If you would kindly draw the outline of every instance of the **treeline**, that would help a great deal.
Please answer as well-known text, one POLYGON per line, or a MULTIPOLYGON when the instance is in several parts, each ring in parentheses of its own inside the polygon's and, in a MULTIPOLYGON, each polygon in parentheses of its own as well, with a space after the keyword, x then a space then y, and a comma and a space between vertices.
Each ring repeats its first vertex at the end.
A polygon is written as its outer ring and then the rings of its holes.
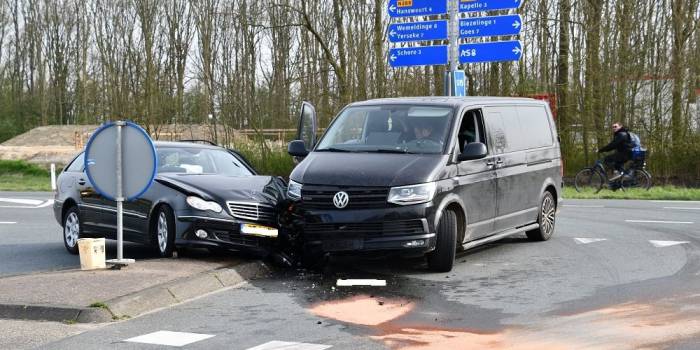
MULTIPOLYGON (((309 100, 316 105, 323 126, 347 102, 377 97, 442 94, 444 66, 395 70, 387 67, 387 0, 0 0, 0 141, 38 125, 99 123, 114 118, 129 118, 146 125, 202 123, 224 125, 227 130, 242 128, 293 127, 300 100, 309 100)), ((524 16, 523 59, 519 62, 469 65, 462 67, 468 72, 470 95, 555 96, 558 122, 569 172, 595 159, 595 149, 610 139, 610 123, 620 119, 641 135, 650 152, 653 173, 690 182, 700 179, 700 142, 697 97, 700 84, 700 8, 696 0, 526 0, 518 11, 524 16)), ((232 133, 226 132, 216 141, 229 143, 232 133)))

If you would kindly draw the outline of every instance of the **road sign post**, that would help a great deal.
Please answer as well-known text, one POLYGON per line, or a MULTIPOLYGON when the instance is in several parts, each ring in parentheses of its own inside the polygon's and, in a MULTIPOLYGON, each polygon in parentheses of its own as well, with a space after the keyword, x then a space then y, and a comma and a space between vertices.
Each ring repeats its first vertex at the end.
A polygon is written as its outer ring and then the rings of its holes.
POLYGON ((124 259, 123 254, 123 202, 136 199, 146 192, 153 182, 157 167, 157 158, 155 148, 152 141, 146 132, 139 126, 130 122, 119 121, 103 124, 91 137, 85 149, 85 170, 89 180, 96 192, 107 199, 116 202, 117 216, 117 259, 106 261, 112 265, 122 266, 134 263, 134 259, 124 259))

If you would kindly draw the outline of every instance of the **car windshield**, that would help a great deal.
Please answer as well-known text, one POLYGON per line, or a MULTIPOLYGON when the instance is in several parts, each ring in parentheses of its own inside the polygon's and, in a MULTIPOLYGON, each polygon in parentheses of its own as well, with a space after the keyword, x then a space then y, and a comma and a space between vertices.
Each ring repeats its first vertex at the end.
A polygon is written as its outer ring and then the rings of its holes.
POLYGON ((213 149, 190 147, 166 147, 157 149, 158 159, 158 173, 198 174, 212 174, 228 176, 248 176, 253 175, 244 164, 230 153, 221 149, 213 149))
POLYGON ((389 105, 385 106, 350 107, 344 110, 333 123, 314 151, 327 152, 361 152, 437 154, 443 151, 452 114, 452 109, 447 107, 422 106, 418 105, 389 105))

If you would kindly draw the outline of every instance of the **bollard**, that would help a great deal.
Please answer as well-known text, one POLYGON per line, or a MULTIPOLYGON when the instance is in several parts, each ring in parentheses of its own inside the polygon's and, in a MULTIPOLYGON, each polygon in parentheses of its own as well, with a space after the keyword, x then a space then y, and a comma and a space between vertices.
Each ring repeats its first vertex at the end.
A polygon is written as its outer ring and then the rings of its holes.
POLYGON ((51 187, 52 191, 56 191, 56 171, 55 163, 51 163, 50 169, 51 183, 51 187))

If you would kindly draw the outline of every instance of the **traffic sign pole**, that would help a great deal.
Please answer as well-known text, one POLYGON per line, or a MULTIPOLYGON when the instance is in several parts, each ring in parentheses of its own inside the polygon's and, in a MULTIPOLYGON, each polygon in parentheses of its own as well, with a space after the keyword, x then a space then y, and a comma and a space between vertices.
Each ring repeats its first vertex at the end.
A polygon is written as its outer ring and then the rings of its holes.
POLYGON ((116 196, 115 200, 117 205, 117 259, 106 261, 109 263, 118 266, 124 266, 135 263, 135 259, 124 259, 123 254, 123 204, 124 200, 123 191, 123 158, 122 135, 123 127, 126 126, 126 122, 117 120, 116 125, 116 196))

